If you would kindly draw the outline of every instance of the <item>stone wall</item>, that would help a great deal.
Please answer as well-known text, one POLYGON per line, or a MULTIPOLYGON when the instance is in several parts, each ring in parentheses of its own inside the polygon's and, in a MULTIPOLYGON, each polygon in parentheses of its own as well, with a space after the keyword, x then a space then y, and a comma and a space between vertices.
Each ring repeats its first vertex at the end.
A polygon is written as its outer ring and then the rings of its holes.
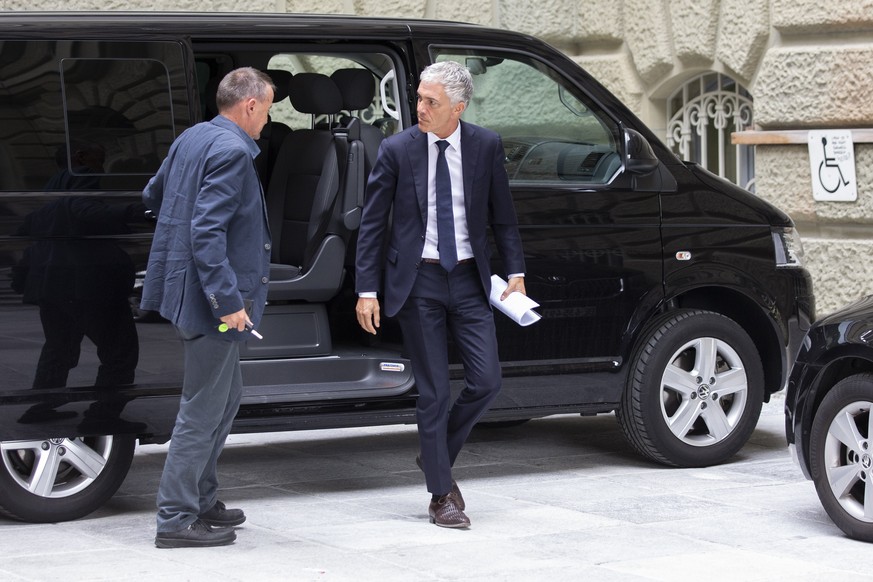
MULTIPOLYGON (((665 136, 665 98, 685 81, 704 71, 724 72, 741 82, 754 96, 756 123, 765 130, 873 127, 873 14, 869 0, 847 0, 838 6, 814 0, 547 0, 191 0, 64 0, 0 0, 0 10, 116 9, 218 11, 313 12, 458 20, 528 32, 556 45, 608 87, 656 131, 665 136)), ((820 315, 864 294, 873 293, 873 266, 865 260, 873 249, 873 187, 873 143, 855 143, 858 202, 814 202, 806 145, 757 145, 756 160, 757 194, 786 210, 797 222, 807 250, 806 263, 813 275, 820 315)))

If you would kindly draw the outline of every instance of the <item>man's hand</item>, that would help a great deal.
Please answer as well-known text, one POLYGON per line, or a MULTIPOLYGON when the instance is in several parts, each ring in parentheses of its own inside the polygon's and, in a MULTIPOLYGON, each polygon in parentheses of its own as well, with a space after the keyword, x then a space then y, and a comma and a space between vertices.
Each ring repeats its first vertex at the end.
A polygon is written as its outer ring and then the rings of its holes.
POLYGON ((359 325, 367 332, 375 335, 380 325, 380 308, 377 298, 359 297, 356 307, 356 314, 359 325))
POLYGON ((505 300, 510 294, 517 291, 526 296, 526 292, 524 282, 524 277, 514 277, 509 279, 507 287, 502 294, 500 298, 501 301, 505 300))
POLYGON ((229 329, 235 329, 241 332, 245 331, 247 324, 251 326, 252 324, 244 308, 237 312, 220 317, 220 320, 227 325, 229 329))

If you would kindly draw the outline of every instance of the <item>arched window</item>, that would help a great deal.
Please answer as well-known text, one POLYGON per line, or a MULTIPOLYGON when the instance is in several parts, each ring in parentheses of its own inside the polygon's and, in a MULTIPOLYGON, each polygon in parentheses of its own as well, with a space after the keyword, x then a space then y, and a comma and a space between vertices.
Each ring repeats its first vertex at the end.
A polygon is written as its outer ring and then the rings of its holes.
POLYGON ((741 85, 729 77, 719 73, 706 73, 689 81, 672 94, 667 102, 668 115, 667 137, 668 145, 683 159, 696 162, 711 171, 747 189, 754 191, 754 149, 750 146, 731 144, 731 133, 751 128, 753 121, 753 103, 751 94, 741 85))

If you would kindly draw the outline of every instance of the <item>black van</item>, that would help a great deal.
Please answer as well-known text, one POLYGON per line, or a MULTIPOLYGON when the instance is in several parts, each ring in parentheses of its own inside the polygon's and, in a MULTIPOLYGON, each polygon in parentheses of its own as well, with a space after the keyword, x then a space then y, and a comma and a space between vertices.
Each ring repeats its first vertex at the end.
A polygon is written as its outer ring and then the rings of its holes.
MULTIPOLYGON (((0 413, 0 511, 17 519, 40 522, 78 518, 97 508, 115 492, 129 469, 135 444, 168 440, 178 404, 183 365, 172 325, 138 308, 138 292, 155 224, 140 202, 140 192, 182 130, 215 115, 216 81, 236 66, 264 69, 278 85, 271 121, 262 136, 258 160, 274 242, 269 300, 260 341, 250 340, 242 358, 246 391, 234 431, 256 432, 414 422, 415 386, 396 326, 387 321, 376 339, 367 338, 355 323, 352 260, 366 176, 381 139, 415 123, 416 75, 430 62, 451 59, 464 63, 474 75, 476 92, 463 118, 501 133, 527 260, 526 290, 540 305, 541 322, 524 328, 497 314, 505 388, 485 421, 505 424, 560 413, 615 413, 633 448, 655 462, 684 468, 720 463, 741 449, 755 425, 763 402, 784 386, 788 367, 815 312, 811 285, 793 223, 786 214, 738 187, 676 157, 624 105, 564 55, 533 37, 471 25, 412 20, 256 14, 54 13, 0 13, 0 413)), ((459 366, 452 365, 456 389, 462 381, 459 366)))

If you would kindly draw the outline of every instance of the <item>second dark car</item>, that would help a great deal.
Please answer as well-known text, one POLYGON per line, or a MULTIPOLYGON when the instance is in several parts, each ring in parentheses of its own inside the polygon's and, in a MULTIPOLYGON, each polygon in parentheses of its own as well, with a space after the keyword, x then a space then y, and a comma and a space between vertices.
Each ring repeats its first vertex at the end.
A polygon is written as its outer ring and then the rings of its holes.
POLYGON ((786 397, 786 432, 789 445, 805 476, 813 480, 819 499, 833 522, 850 537, 873 543, 873 413, 873 296, 869 296, 822 318, 809 331, 790 376, 786 397))

